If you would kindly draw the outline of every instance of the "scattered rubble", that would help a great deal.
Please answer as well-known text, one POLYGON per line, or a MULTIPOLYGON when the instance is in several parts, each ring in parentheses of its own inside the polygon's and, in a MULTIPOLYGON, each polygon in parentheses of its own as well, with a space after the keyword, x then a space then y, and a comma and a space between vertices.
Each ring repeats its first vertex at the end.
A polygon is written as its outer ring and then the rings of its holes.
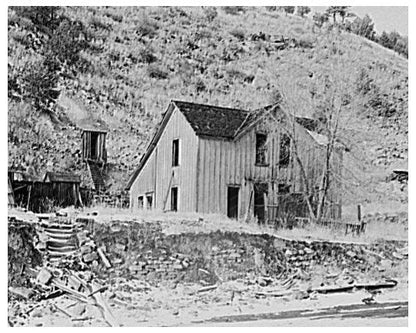
POLYGON ((254 301, 263 302, 312 301, 327 294, 342 293, 353 293, 360 290, 373 294, 361 300, 366 304, 373 304, 376 300, 375 295, 383 290, 394 289, 401 282, 388 275, 399 265, 407 265, 408 249, 406 242, 382 242, 371 244, 294 240, 262 234, 223 232, 164 234, 161 223, 114 221, 104 224, 99 222, 99 216, 85 216, 66 214, 39 215, 36 222, 32 216, 30 221, 16 215, 9 220, 9 326, 25 325, 29 322, 34 326, 46 325, 43 319, 50 314, 58 315, 69 326, 120 326, 120 312, 136 313, 134 322, 148 322, 153 312, 167 313, 166 320, 179 321, 186 316, 199 319, 210 304, 246 312, 254 301), (17 253, 26 253, 20 259, 17 253))

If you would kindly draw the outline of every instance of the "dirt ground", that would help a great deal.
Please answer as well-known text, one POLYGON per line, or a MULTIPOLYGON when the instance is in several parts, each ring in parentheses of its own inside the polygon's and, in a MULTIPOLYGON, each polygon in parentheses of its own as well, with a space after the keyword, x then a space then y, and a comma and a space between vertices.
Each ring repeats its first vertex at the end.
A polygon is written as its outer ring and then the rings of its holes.
MULTIPOLYGON (((340 326, 407 326, 407 315, 403 316, 403 312, 396 317, 390 318, 381 314, 362 318, 360 316, 363 310, 370 309, 372 305, 364 305, 362 300, 371 296, 369 292, 360 289, 349 293, 317 294, 312 293, 307 296, 300 285, 291 289, 291 293, 282 297, 257 297, 256 293, 276 290, 279 286, 273 285, 262 287, 255 283, 250 285, 245 281, 231 281, 220 284, 216 289, 198 293, 201 288, 199 284, 169 284, 153 287, 137 280, 128 281, 121 279, 104 293, 112 312, 120 325, 125 326, 288 326, 319 326, 323 325, 340 326), (330 316, 313 318, 283 315, 295 310, 315 310, 352 304, 363 307, 357 313, 357 317, 330 316), (270 314, 283 314, 282 318, 270 319, 270 314)), ((9 302, 9 316, 18 308, 20 313, 29 313, 25 316, 13 317, 12 326, 66 326, 75 327, 108 326, 99 309, 95 305, 79 303, 65 295, 58 298, 36 302, 9 302)), ((390 307, 394 311, 404 307, 402 303, 408 299, 407 283, 402 282, 393 289, 386 289, 375 296, 375 304, 386 304, 390 302, 400 302, 401 305, 390 307)))

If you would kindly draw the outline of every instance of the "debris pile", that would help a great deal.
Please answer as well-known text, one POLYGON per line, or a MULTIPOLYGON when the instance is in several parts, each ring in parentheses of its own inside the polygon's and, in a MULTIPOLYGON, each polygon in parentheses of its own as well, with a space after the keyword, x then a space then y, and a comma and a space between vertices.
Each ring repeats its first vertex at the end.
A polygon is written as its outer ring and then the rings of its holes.
POLYGON ((37 237, 34 225, 30 223, 17 221, 13 218, 8 225, 8 287, 30 287, 31 283, 28 273, 28 269, 38 266, 42 264, 42 257, 40 252, 33 246, 33 240, 37 237))
MULTIPOLYGON (((37 309, 43 309, 62 318, 74 326, 99 324, 114 326, 119 326, 112 310, 117 309, 134 310, 148 308, 152 310, 166 307, 175 317, 180 315, 182 308, 164 304, 163 299, 151 301, 158 289, 183 297, 184 307, 195 303, 248 304, 254 300, 264 299, 268 302, 273 299, 298 300, 315 299, 318 295, 362 290, 369 293, 396 287, 398 275, 390 275, 397 267, 399 275, 407 264, 408 252, 406 243, 382 242, 371 244, 295 240, 264 234, 253 234, 224 231, 172 234, 165 234, 160 223, 114 221, 101 224, 96 216, 71 216, 59 213, 54 215, 38 214, 38 221, 22 222, 15 217, 9 223, 9 325, 22 325, 30 319, 33 325, 41 325, 43 316, 37 309), (181 295, 181 290, 187 290, 186 295, 181 295), (11 277, 15 283, 10 283, 11 277)), ((375 302, 372 293, 364 302, 375 302)))

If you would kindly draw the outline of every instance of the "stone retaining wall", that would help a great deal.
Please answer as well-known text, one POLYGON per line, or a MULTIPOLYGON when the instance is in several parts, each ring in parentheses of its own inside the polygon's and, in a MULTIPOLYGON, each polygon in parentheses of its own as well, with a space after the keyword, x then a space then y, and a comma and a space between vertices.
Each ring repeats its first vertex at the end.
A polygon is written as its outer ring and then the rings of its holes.
MULTIPOLYGON (((170 280, 214 283, 217 279, 226 280, 246 277, 251 274, 276 276, 282 273, 293 273, 300 268, 307 272, 312 272, 316 266, 335 266, 340 269, 347 268, 364 272, 372 269, 383 260, 396 261, 406 259, 407 255, 396 253, 396 248, 406 246, 406 242, 383 242, 375 244, 365 244, 319 241, 298 241, 277 237, 267 234, 254 234, 218 231, 207 233, 164 234, 159 223, 114 222, 110 225, 96 223, 94 234, 96 245, 101 248, 116 269, 115 273, 152 282, 163 280, 170 280)), ((107 272, 101 265, 98 271, 107 272)))

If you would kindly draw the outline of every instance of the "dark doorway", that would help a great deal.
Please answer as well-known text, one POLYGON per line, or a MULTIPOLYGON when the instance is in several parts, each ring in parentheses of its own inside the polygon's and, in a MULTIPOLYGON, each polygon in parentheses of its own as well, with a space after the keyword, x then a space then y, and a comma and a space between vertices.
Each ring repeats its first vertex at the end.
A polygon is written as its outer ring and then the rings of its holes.
POLYGON ((147 193, 146 196, 147 205, 147 209, 152 209, 153 207, 153 193, 147 193))
POLYGON ((90 148, 91 154, 91 159, 97 159, 98 157, 98 151, 97 147, 98 139, 98 133, 91 132, 91 144, 90 148))
POLYGON ((266 208, 265 205, 266 205, 265 198, 267 195, 267 184, 265 183, 256 183, 258 184, 254 184, 254 216, 257 217, 259 223, 264 223, 266 218, 265 213, 266 208))
POLYGON ((234 219, 238 219, 238 201, 239 187, 233 186, 228 186, 227 201, 227 216, 230 218, 234 219))
POLYGON ((171 190, 171 211, 175 211, 175 213, 178 209, 178 188, 176 187, 172 187, 171 190))

